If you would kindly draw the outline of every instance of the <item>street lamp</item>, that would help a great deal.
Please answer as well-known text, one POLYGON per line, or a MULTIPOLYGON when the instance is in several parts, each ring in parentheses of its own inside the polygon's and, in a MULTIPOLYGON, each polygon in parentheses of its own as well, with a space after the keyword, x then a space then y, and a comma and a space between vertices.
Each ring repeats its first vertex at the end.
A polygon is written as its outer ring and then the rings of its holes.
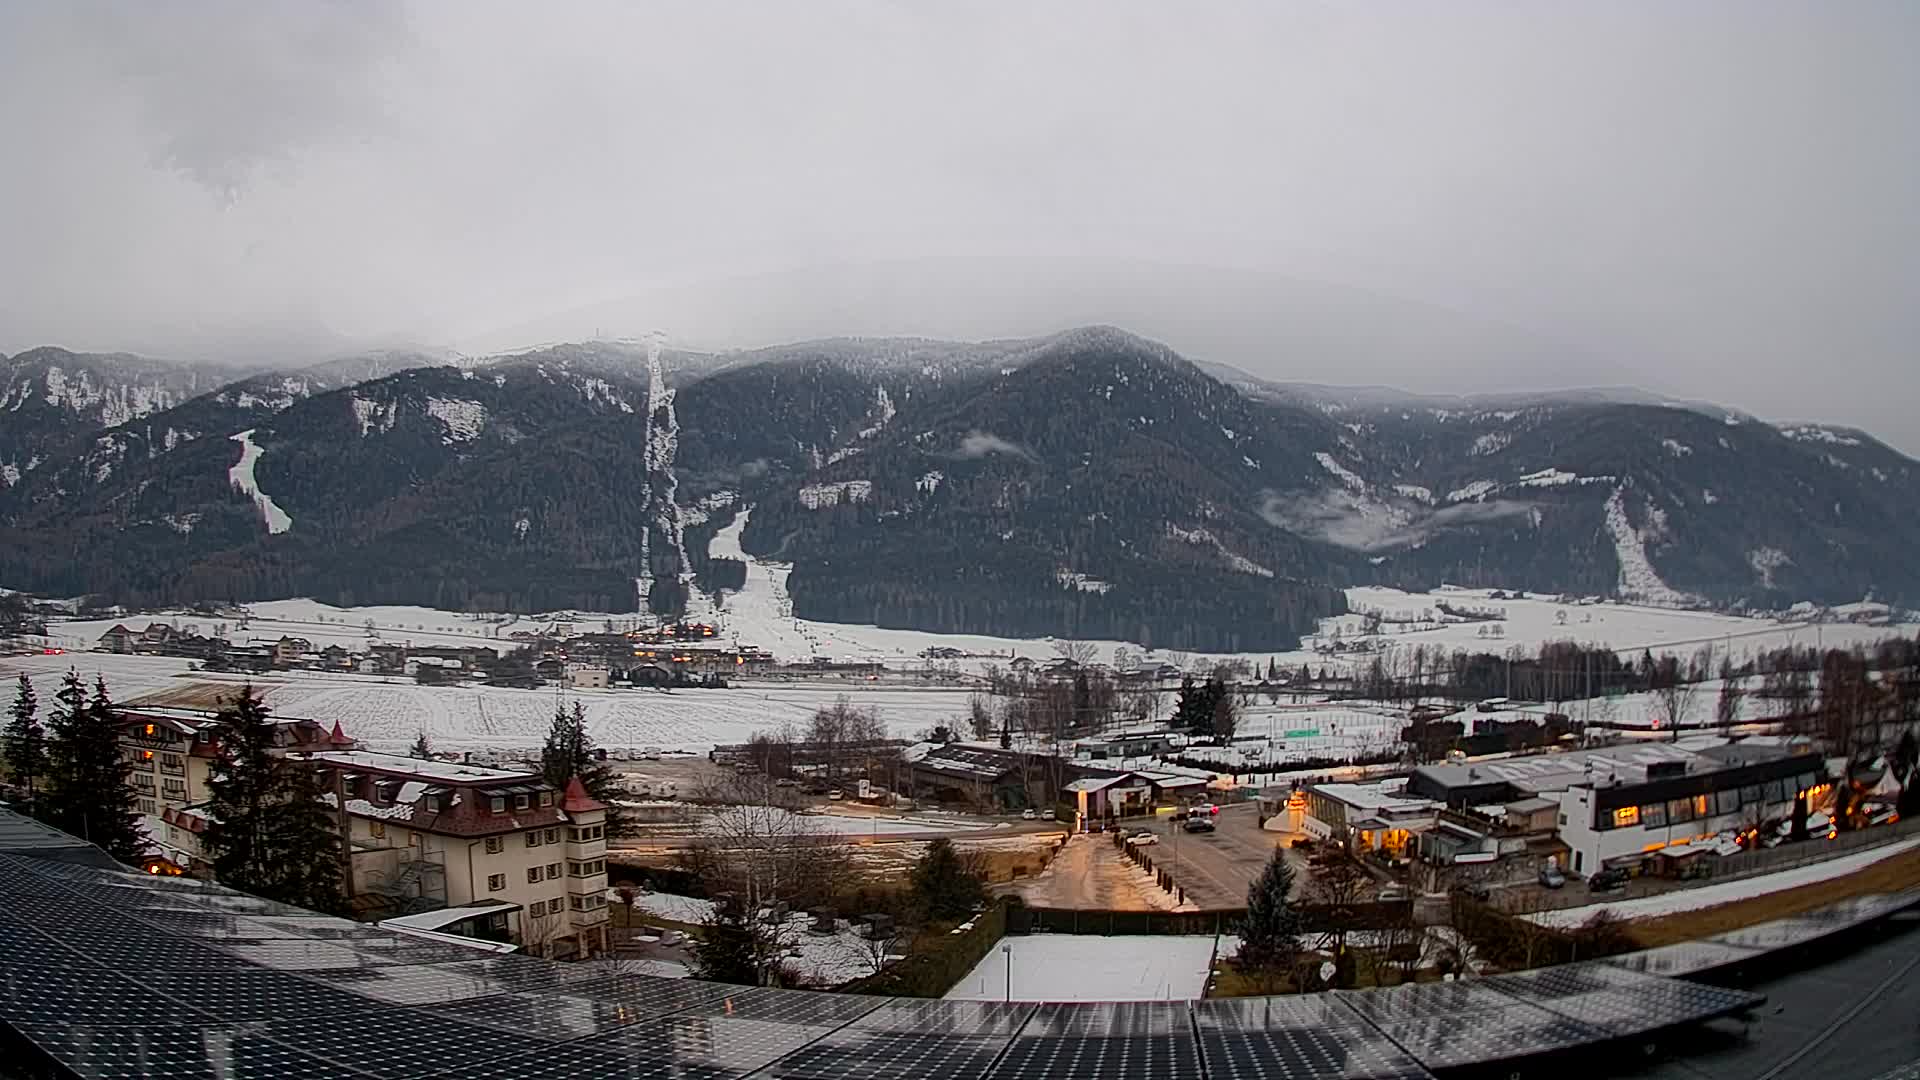
POLYGON ((1011 999, 1011 948, 1009 944, 1002 943, 1001 950, 1005 959, 1006 975, 1006 1000, 1009 1004, 1011 999))

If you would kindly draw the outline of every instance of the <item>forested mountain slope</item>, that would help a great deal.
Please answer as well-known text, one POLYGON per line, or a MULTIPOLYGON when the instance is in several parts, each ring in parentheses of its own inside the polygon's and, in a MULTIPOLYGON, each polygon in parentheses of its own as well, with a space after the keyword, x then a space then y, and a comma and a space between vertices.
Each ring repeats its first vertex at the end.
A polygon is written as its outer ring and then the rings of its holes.
MULTIPOLYGON (((399 602, 482 609, 706 609, 708 538, 751 506, 743 544, 752 557, 788 562, 795 615, 947 631, 1116 638, 1211 651, 1285 648, 1318 617, 1342 610, 1345 585, 1488 584, 1685 603, 1781 605, 1798 600, 1920 602, 1916 463, 1857 431, 1807 424, 1776 426, 1706 404, 1671 404, 1626 391, 1449 399, 1262 382, 1225 369, 1203 370, 1162 346, 1106 327, 1032 340, 967 343, 849 338, 726 355, 675 352, 642 342, 564 344, 441 367, 418 355, 363 358, 360 366, 251 377, 193 397, 136 359, 116 358, 126 389, 78 396, 90 404, 46 415, 44 374, 18 399, 35 414, 40 447, 62 447, 0 493, 0 580, 12 586, 141 602, 310 595, 345 603, 399 602)), ((46 356, 8 370, 42 372, 46 356)))

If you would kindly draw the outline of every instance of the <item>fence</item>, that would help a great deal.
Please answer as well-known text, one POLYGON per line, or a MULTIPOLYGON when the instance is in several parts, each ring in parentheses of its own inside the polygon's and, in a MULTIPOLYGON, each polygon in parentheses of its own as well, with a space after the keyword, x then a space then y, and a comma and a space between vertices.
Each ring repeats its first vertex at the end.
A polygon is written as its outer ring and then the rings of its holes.
POLYGON ((1843 854, 1877 847, 1920 835, 1920 819, 1848 832, 1841 832, 1826 840, 1817 838, 1769 849, 1761 848, 1733 855, 1701 860, 1706 869, 1700 877, 1716 882, 1725 882, 1826 861, 1843 854))
POLYGON ((1006 932, 1011 934, 1054 933, 1093 935, 1190 935, 1231 933, 1245 915, 1245 909, 1198 912, 1158 912, 1042 908, 1016 905, 1007 910, 1006 932))

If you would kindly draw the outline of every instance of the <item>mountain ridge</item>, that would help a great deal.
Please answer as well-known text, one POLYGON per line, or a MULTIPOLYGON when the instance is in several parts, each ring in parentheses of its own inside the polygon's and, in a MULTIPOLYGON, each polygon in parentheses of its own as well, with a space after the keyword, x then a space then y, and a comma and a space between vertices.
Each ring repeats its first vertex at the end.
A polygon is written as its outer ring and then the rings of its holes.
POLYGON ((1904 555, 1920 538, 1906 507, 1920 497, 1920 465, 1862 431, 1825 424, 1772 425, 1716 406, 1597 391, 1573 395, 1354 395, 1343 403, 1313 384, 1269 383, 1265 394, 1154 341, 1108 325, 979 343, 853 336, 726 354, 661 350, 656 342, 574 342, 450 365, 413 353, 298 375, 250 375, 104 428, 50 414, 66 450, 0 489, 0 579, 17 586, 148 602, 300 596, 460 608, 633 610, 645 580, 654 604, 706 603, 701 584, 727 579, 704 555, 712 533, 752 506, 742 543, 751 556, 789 561, 796 615, 940 630, 1117 638, 1220 651, 1285 647, 1316 618, 1342 610, 1347 585, 1498 585, 1679 603, 1781 607, 1797 599, 1920 601, 1920 581, 1904 555), (243 429, 260 449, 252 477, 294 523, 273 535, 230 479, 243 429), (645 495, 663 481, 643 467, 665 448, 673 467, 673 513, 645 495))

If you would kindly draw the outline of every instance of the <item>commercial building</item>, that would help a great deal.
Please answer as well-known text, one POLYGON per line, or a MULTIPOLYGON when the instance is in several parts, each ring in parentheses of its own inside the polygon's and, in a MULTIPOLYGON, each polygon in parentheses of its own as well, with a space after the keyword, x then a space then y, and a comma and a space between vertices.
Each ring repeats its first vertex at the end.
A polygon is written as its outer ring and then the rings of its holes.
POLYGON ((1305 790, 1306 809, 1300 821, 1300 830, 1315 838, 1344 845, 1355 855, 1380 854, 1393 859, 1407 858, 1417 835, 1432 828, 1443 805, 1439 801, 1410 794, 1406 777, 1370 783, 1330 783, 1309 785, 1305 790))
POLYGON ((1527 815, 1547 813, 1544 803, 1552 802, 1558 840, 1568 848, 1568 868, 1579 874, 1640 861, 1672 845, 1687 844, 1726 832, 1742 832, 1791 816, 1796 799, 1817 799, 1828 787, 1824 764, 1818 757, 1788 747, 1747 741, 1685 749, 1668 743, 1644 743, 1604 749, 1421 767, 1408 782, 1406 793, 1461 811, 1485 813, 1489 806, 1527 815))

